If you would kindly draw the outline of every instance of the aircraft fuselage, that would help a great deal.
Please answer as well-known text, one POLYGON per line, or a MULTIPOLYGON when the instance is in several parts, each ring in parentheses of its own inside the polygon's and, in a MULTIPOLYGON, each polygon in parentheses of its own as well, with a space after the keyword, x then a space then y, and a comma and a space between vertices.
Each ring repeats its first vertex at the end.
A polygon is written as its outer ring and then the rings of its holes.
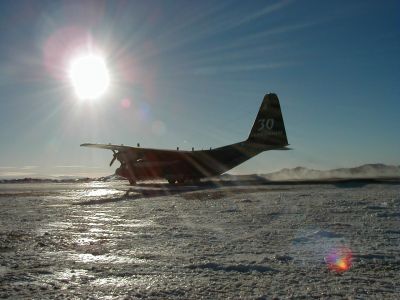
POLYGON ((120 175, 133 181, 161 178, 165 178, 171 182, 176 181, 181 182, 189 180, 196 180, 207 177, 219 175, 240 164, 263 151, 273 149, 273 147, 267 147, 263 145, 252 144, 245 142, 234 144, 210 150, 188 151, 174 151, 164 155, 163 152, 157 151, 152 152, 148 150, 141 155, 136 153, 123 152, 119 154, 117 159, 121 162, 121 166, 116 170, 116 174, 120 175))

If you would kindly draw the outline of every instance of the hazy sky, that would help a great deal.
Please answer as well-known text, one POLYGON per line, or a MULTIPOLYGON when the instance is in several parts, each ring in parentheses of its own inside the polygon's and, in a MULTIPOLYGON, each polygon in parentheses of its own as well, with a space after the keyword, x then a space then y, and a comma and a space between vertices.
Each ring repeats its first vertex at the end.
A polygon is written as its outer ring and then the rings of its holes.
POLYGON ((400 1, 106 1, 1 1, 0 6, 0 177, 12 177, 46 175, 88 175, 111 174, 117 165, 107 167, 113 153, 106 150, 78 147, 83 142, 135 145, 139 141, 142 147, 174 149, 177 145, 182 149, 217 147, 246 139, 265 92, 276 92, 280 99, 289 141, 294 151, 266 151, 232 171, 236 173, 270 172, 285 167, 303 166, 323 169, 379 162, 400 165, 400 1), (69 62, 79 49, 88 45, 102 52, 107 60, 112 82, 106 96, 94 101, 84 101, 77 99, 67 76, 69 62))

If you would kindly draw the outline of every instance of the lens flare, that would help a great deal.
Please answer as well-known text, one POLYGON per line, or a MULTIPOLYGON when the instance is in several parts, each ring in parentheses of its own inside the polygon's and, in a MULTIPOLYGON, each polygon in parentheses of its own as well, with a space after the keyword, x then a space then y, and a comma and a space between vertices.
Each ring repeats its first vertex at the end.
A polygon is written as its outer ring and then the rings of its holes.
POLYGON ((347 271, 351 268, 352 264, 352 253, 350 249, 345 247, 340 247, 342 248, 338 248, 332 249, 324 259, 327 265, 328 269, 335 272, 340 273, 347 271))
POLYGON ((131 105, 131 100, 128 98, 124 98, 121 102, 121 106, 126 109, 128 109, 131 105))

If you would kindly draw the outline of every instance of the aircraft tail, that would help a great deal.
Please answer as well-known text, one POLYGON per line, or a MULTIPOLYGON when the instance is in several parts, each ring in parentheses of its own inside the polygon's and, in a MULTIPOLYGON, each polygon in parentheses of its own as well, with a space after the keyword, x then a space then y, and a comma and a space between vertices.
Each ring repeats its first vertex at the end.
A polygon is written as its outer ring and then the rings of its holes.
POLYGON ((251 131, 249 136, 247 142, 256 144, 260 144, 274 146, 280 146, 284 147, 288 145, 288 142, 281 110, 278 98, 276 94, 271 93, 265 95, 262 103, 251 131))

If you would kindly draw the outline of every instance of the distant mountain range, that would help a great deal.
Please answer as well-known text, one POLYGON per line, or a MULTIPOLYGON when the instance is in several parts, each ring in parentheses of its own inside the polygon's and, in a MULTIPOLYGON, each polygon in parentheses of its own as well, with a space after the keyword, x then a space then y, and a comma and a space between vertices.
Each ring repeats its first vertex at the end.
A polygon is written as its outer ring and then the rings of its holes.
MULTIPOLYGON (((382 164, 376 163, 378 164, 366 164, 361 166, 350 168, 341 168, 329 170, 316 170, 303 167, 289 168, 285 168, 273 173, 261 174, 239 175, 225 174, 217 177, 218 180, 252 180, 285 181, 319 180, 364 179, 400 179, 400 166, 395 166, 382 164)), ((51 179, 32 178, 14 179, 0 179, 0 183, 21 183, 26 182, 30 183, 53 182, 77 182, 100 181, 111 181, 124 179, 123 178, 113 174, 108 176, 97 178, 72 178, 74 177, 51 179)))
POLYGON ((277 172, 271 173, 265 175, 266 178, 272 180, 286 180, 290 179, 294 180, 313 179, 340 179, 363 178, 386 178, 393 177, 397 178, 400 177, 400 166, 393 166, 382 164, 366 164, 361 166, 350 168, 341 168, 323 171, 321 170, 310 169, 302 167, 298 167, 291 169, 286 168, 281 170, 277 172))
POLYGON ((394 178, 400 178, 400 166, 394 166, 382 164, 366 164, 361 166, 350 168, 341 168, 329 170, 316 170, 303 167, 290 168, 285 168, 279 171, 267 174, 249 175, 240 175, 236 176, 227 174, 223 175, 224 179, 228 179, 228 177, 233 177, 242 180, 260 179, 262 178, 268 180, 275 181, 298 180, 307 180, 352 179, 371 179, 394 178))

